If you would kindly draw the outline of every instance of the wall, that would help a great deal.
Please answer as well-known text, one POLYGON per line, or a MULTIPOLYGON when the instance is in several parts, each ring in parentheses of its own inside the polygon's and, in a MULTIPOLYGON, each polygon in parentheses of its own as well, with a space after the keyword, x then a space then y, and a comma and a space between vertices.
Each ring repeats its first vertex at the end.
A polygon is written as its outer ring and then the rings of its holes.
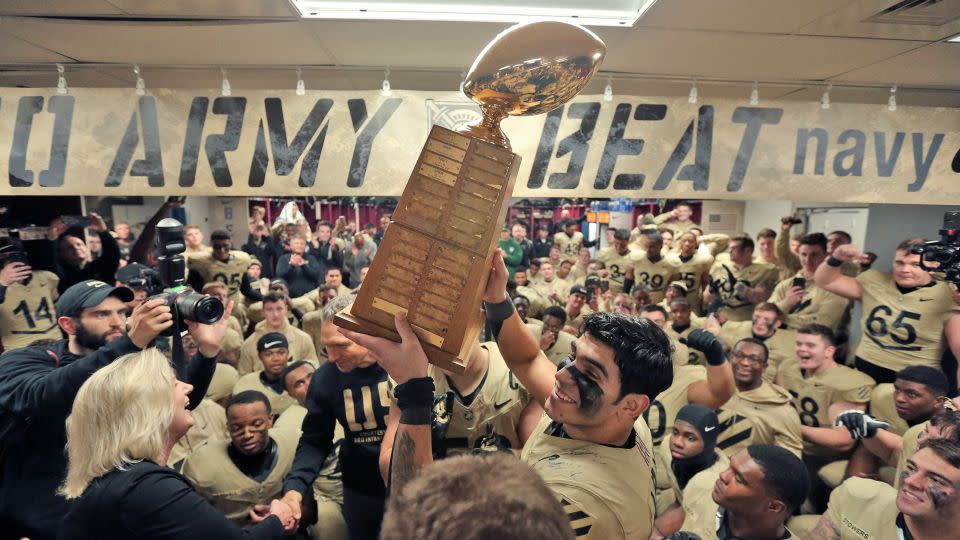
POLYGON ((739 201, 729 201, 705 200, 702 204, 702 212, 701 225, 705 233, 709 234, 714 233, 722 233, 730 235, 735 235, 739 233, 743 230, 745 202, 739 201))
POLYGON ((757 200, 745 201, 743 224, 743 232, 744 232, 755 238, 758 232, 764 228, 770 228, 779 232, 780 218, 793 212, 793 203, 789 201, 773 200, 775 201, 757 200))
POLYGON ((932 240, 939 238, 938 230, 943 226, 943 212, 960 210, 960 204, 949 206, 875 204, 870 206, 867 237, 864 248, 877 254, 878 258, 874 267, 883 271, 891 271, 895 246, 905 238, 920 237, 932 240))

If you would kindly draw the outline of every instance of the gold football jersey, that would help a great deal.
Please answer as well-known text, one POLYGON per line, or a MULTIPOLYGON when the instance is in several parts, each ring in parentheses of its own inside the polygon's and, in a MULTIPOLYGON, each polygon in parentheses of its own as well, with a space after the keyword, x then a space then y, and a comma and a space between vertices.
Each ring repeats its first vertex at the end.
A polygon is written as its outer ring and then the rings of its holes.
MULTIPOLYGON (((681 489, 668 461, 666 467, 670 472, 669 476, 672 489, 676 498, 684 512, 684 518, 681 530, 695 533, 715 531, 716 517, 718 506, 712 499, 713 489, 720 475, 729 468, 729 458, 718 449, 715 449, 716 461, 713 465, 699 472, 689 479, 685 487, 681 489)), ((671 456, 669 451, 659 453, 669 460, 671 456)))
POLYGON ((743 392, 737 391, 726 404, 717 410, 720 426, 717 442, 717 448, 723 451, 726 456, 731 457, 751 444, 770 444, 779 446, 792 452, 798 457, 802 457, 803 444, 800 419, 792 404, 791 393, 779 386, 763 382, 758 388, 743 392))
POLYGON ((862 288, 862 316, 861 323, 862 337, 856 351, 856 356, 887 369, 898 371, 911 365, 925 365, 939 369, 945 344, 944 327, 950 317, 960 312, 960 307, 954 304, 949 286, 940 280, 906 293, 901 293, 892 275, 874 270, 868 270, 856 277, 862 288))
POLYGON ((659 445, 669 435, 672 430, 674 419, 681 408, 689 403, 687 395, 688 387, 694 382, 707 380, 706 368, 702 366, 690 365, 674 367, 673 381, 670 387, 658 395, 651 403, 648 409, 644 413, 644 418, 651 431, 652 440, 654 445, 659 445))
POLYGON ((744 287, 754 287, 762 283, 768 283, 771 291, 778 281, 779 274, 775 266, 764 263, 754 263, 738 269, 732 261, 723 261, 718 259, 713 265, 710 271, 710 280, 720 288, 718 294, 725 302, 724 313, 729 321, 746 321, 751 319, 754 305, 745 299, 738 297, 737 292, 738 284, 742 283, 744 287))
MULTIPOLYGON (((793 403, 803 425, 813 427, 831 427, 828 410, 833 403, 843 401, 854 403, 868 403, 875 384, 874 380, 866 374, 843 365, 839 365, 820 374, 804 377, 796 359, 792 359, 783 364, 780 371, 784 388, 790 392, 793 397, 793 403)), ((804 454, 832 456, 836 454, 804 441, 804 454)))
POLYGON ((840 540, 903 540, 904 536, 900 533, 896 522, 900 512, 896 504, 897 490, 883 482, 855 477, 851 477, 846 480, 831 493, 826 514, 835 527, 840 531, 840 540))
POLYGON ((252 390, 260 392, 266 396, 270 403, 272 414, 276 415, 280 415, 289 407, 296 404, 296 400, 285 391, 279 394, 274 390, 266 386, 260 379, 261 371, 256 371, 245 375, 241 377, 234 386, 232 396, 244 391, 252 390))
POLYGON ((917 450, 919 446, 918 438, 931 422, 926 421, 909 428, 902 436, 902 447, 894 478, 895 483, 895 487, 899 488, 900 479, 901 473, 905 470, 907 460, 910 459, 917 450))
POLYGON ((627 269, 633 266, 633 253, 628 249, 626 253, 622 255, 618 253, 614 247, 608 247, 600 250, 597 256, 598 260, 603 262, 608 272, 609 289, 614 296, 623 291, 624 281, 627 269))
POLYGON ((708 274, 714 262, 714 257, 707 253, 698 251, 689 257, 683 257, 678 253, 672 253, 667 256, 677 268, 679 278, 687 288, 687 298, 693 310, 698 313, 701 311, 701 303, 702 291, 706 285, 703 280, 704 275, 708 274))
POLYGON ((210 440, 224 439, 229 437, 227 426, 225 409, 211 399, 205 397, 192 412, 194 424, 185 435, 178 440, 171 450, 168 460, 168 464, 175 465, 191 454, 210 440))
POLYGON ((805 281, 804 293, 799 303, 791 308, 787 307, 786 298, 795 278, 804 276, 801 271, 777 284, 769 300, 780 308, 784 312, 787 326, 795 329, 810 324, 819 324, 829 327, 836 332, 841 325, 846 319, 847 311, 850 304, 849 300, 818 287, 811 278, 805 281))
MULTIPOLYGON (((280 333, 284 334, 288 341, 291 361, 305 360, 319 368, 319 363, 312 337, 288 323, 280 333)), ((257 342, 261 336, 269 332, 266 328, 265 321, 256 325, 253 333, 243 343, 237 368, 238 373, 242 376, 249 373, 261 371, 263 368, 257 352, 257 342)))
POLYGON ((224 262, 213 257, 212 252, 208 251, 190 256, 188 263, 188 270, 199 274, 205 283, 213 281, 219 281, 227 284, 229 295, 235 302, 239 300, 239 293, 241 282, 245 277, 246 272, 252 261, 250 255, 242 251, 236 250, 231 250, 229 259, 224 262))
POLYGON ((901 436, 910 428, 909 424, 897 414, 894 399, 895 385, 888 383, 876 385, 871 394, 869 409, 870 414, 874 417, 889 424, 886 430, 901 436))
POLYGON ((554 245, 559 248, 562 259, 577 259, 579 255, 579 251, 583 241, 583 234, 577 230, 572 236, 567 236, 566 232, 559 232, 554 234, 554 245))
POLYGON ((4 299, 0 306, 0 339, 4 352, 25 347, 38 340, 60 340, 62 336, 57 320, 55 301, 59 279, 57 275, 47 271, 34 270, 30 281, 26 284, 16 282, 7 287, 4 299))
POLYGON ((651 303, 660 303, 663 299, 666 288, 678 272, 678 265, 670 257, 663 257, 656 262, 651 262, 645 251, 637 253, 633 258, 632 264, 635 287, 643 286, 649 292, 651 303))
POLYGON ((547 303, 547 305, 556 305, 565 306, 570 294, 570 290, 572 283, 564 279, 555 276, 550 282, 543 280, 530 283, 529 287, 536 291, 547 303), (556 293, 556 299, 551 298, 551 293, 556 293))
POLYGON ((428 365, 428 375, 434 380, 435 393, 449 395, 448 399, 435 403, 434 414, 439 418, 447 418, 447 424, 444 445, 447 457, 487 447, 498 439, 508 442, 510 447, 518 450, 522 447, 518 435, 519 422, 521 414, 532 398, 529 393, 510 372, 495 342, 487 342, 480 345, 490 354, 487 372, 477 394, 469 405, 465 405, 461 396, 456 393, 444 372, 432 364, 428 365))
POLYGON ((629 448, 619 448, 552 435, 554 424, 545 413, 522 451, 521 459, 535 469, 543 481, 556 495, 568 516, 577 538, 606 540, 627 539, 647 539, 653 530, 654 510, 654 475, 652 449, 638 431, 634 445, 629 448))
POLYGON ((184 463, 182 474, 200 494, 229 519, 240 525, 249 524, 248 512, 257 504, 266 504, 282 495, 283 480, 292 466, 300 434, 296 431, 282 431, 273 429, 269 433, 277 448, 276 463, 265 480, 258 482, 244 474, 234 463, 228 454, 229 440, 212 440, 189 456, 184 463))

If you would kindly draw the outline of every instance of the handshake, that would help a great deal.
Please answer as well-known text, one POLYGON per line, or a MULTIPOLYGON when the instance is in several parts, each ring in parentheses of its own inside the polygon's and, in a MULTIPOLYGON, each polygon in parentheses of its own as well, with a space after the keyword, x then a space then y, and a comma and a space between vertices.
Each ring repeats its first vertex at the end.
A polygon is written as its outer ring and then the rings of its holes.
POLYGON ((879 429, 889 427, 888 423, 875 419, 865 412, 858 410, 849 410, 841 413, 837 418, 835 423, 835 427, 844 427, 849 431, 851 438, 855 441, 874 437, 879 429))
POLYGON ((254 523, 258 523, 263 521, 273 515, 277 516, 283 525, 285 533, 289 534, 294 532, 299 528, 301 516, 301 509, 302 497, 298 492, 291 490, 286 493, 282 499, 276 499, 272 501, 270 505, 259 504, 253 506, 249 513, 250 520, 254 523))

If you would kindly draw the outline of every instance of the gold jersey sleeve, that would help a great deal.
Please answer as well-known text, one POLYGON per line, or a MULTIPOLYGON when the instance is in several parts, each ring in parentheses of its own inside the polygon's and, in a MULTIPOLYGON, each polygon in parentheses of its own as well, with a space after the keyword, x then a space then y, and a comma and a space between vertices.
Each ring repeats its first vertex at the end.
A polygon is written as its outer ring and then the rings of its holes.
POLYGON ((267 504, 281 495, 283 479, 291 468, 296 451, 299 433, 295 431, 284 431, 273 429, 269 433, 277 448, 277 463, 264 481, 256 482, 241 471, 233 462, 228 454, 229 440, 213 440, 186 459, 182 471, 184 476, 198 492, 229 519, 239 524, 249 524, 248 513, 257 504, 267 504))
POLYGON ((204 252, 190 257, 188 264, 188 270, 199 274, 205 283, 213 281, 219 281, 225 283, 228 288, 229 295, 236 301, 238 297, 242 279, 245 279, 245 274, 252 261, 250 255, 242 251, 236 250, 231 250, 227 261, 221 261, 213 257, 212 252, 204 252))
POLYGON ((632 251, 628 250, 625 254, 618 253, 615 248, 605 248, 599 253, 597 259, 603 262, 609 274, 608 280, 611 293, 615 295, 623 291, 625 276, 628 269, 632 267, 633 259, 632 251))
POLYGON ((739 284, 750 288, 765 284, 772 291, 778 281, 779 274, 775 266, 765 263, 755 263, 739 268, 731 261, 718 258, 710 269, 710 281, 717 286, 719 298, 723 299, 725 304, 724 312, 728 319, 734 321, 745 321, 751 319, 754 305, 737 293, 739 284))
POLYGON ((805 291, 798 304, 791 307, 786 303, 787 295, 796 277, 803 277, 801 272, 778 283, 773 292, 769 301, 775 304, 785 313, 787 325, 792 328, 798 328, 810 324, 821 324, 837 331, 841 324, 845 320, 850 302, 841 296, 828 292, 815 284, 812 279, 805 282, 805 291))
POLYGON ((562 259, 576 259, 579 255, 579 251, 583 241, 583 234, 578 231, 569 236, 564 232, 559 232, 554 235, 554 245, 558 247, 560 251, 562 259))
POLYGON ((4 299, 0 306, 0 340, 5 351, 26 347, 38 340, 58 340, 62 337, 57 321, 55 302, 59 277, 51 272, 35 270, 28 284, 14 283, 7 287, 4 299))
MULTIPOLYGON (((837 402, 844 401, 854 403, 868 403, 875 384, 874 380, 866 374, 842 365, 836 367, 819 374, 804 378, 796 358, 781 365, 781 373, 784 387, 793 395, 793 404, 799 415, 802 424, 811 427, 831 427, 828 411, 830 406, 837 402)), ((804 441, 804 454, 832 456, 836 453, 804 441)))
POLYGON ((960 313, 960 308, 953 303, 951 292, 948 284, 938 281, 903 294, 897 287, 892 275, 874 270, 868 270, 856 277, 862 288, 862 312, 861 325, 862 337, 856 351, 858 357, 895 372, 911 365, 925 365, 939 369, 945 345, 944 327, 949 317, 960 313))
POLYGON ((642 416, 650 428, 654 445, 659 445, 672 430, 674 419, 681 408, 689 403, 687 393, 688 387, 694 382, 707 380, 706 368, 702 366, 690 365, 674 367, 674 374, 673 381, 670 387, 656 397, 642 416))
POLYGON ((665 291, 672 279, 678 272, 678 265, 671 257, 663 257, 655 262, 651 261, 645 252, 641 252, 633 258, 632 264, 635 287, 645 287, 650 295, 651 303, 658 303, 663 300, 665 291))
POLYGON ((836 529, 840 531, 840 540, 902 540, 896 522, 899 512, 896 504, 897 490, 885 483, 862 478, 853 477, 846 480, 831 493, 826 514, 836 529))
POLYGON ((635 434, 633 447, 617 448, 553 435, 555 426, 545 413, 522 451, 521 459, 532 467, 560 501, 570 520, 576 538, 611 540, 648 538, 653 529, 654 511, 654 467, 651 449, 639 434, 635 434))
POLYGON ((518 432, 522 412, 533 398, 509 370, 495 342, 487 342, 480 345, 488 352, 488 369, 478 393, 469 404, 465 404, 461 396, 456 393, 444 372, 432 364, 428 366, 428 374, 434 381, 436 394, 446 394, 446 399, 435 402, 434 416, 448 419, 441 455, 452 456, 476 450, 494 451, 505 446, 516 449, 522 448, 518 432))
POLYGON ((894 394, 895 388, 893 384, 887 383, 876 385, 871 394, 869 409, 870 414, 874 417, 889 424, 886 430, 901 436, 910 428, 909 424, 897 414, 894 399, 894 394))
POLYGON ((894 478, 894 487, 899 488, 901 473, 905 470, 907 462, 917 450, 919 446, 918 438, 926 429, 931 422, 926 421, 909 428, 902 436, 902 449, 898 461, 896 471, 894 478))
POLYGON ((743 392, 738 391, 727 403, 716 411, 721 425, 717 438, 717 447, 730 457, 752 444, 770 444, 782 447, 801 457, 803 445, 799 416, 792 404, 792 396, 788 391, 776 385, 764 382, 758 388, 743 392))

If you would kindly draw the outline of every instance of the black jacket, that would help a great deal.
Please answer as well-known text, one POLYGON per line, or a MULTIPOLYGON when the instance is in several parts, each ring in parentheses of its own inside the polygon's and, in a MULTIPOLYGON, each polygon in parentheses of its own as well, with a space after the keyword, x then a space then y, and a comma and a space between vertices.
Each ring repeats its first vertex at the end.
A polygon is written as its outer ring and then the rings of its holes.
POLYGON ((221 540, 244 539, 284 539, 282 522, 275 516, 244 530, 230 521, 197 493, 181 475, 172 470, 148 461, 132 464, 126 471, 114 470, 93 481, 80 498, 75 501, 66 517, 57 539, 61 540, 88 539, 106 540, 151 539, 159 540, 214 539, 221 540))
POLYGON ((248 237, 247 243, 243 245, 241 249, 249 254, 259 260, 262 265, 262 270, 261 277, 272 279, 275 275, 274 270, 277 261, 283 253, 276 245, 270 236, 262 236, 258 242, 257 237, 251 234, 248 237))
POLYGON ((291 298, 296 298, 304 295, 317 288, 323 280, 325 270, 321 263, 310 253, 305 253, 303 257, 306 264, 299 266, 290 264, 292 253, 286 253, 279 258, 276 270, 276 277, 284 279, 288 284, 291 298))
MULTIPOLYGON (((11 535, 39 540, 55 538, 61 521, 69 508, 67 500, 55 493, 65 476, 67 466, 65 421, 71 410, 75 396, 82 384, 95 372, 119 357, 139 350, 126 335, 112 341, 90 355, 79 357, 69 352, 67 339, 49 345, 15 349, 0 356, 0 414, 25 419, 28 424, 10 437, 0 470, 0 523, 12 528, 11 535)), ((216 366, 216 360, 203 358, 198 353, 189 364, 186 381, 194 386, 190 399, 189 409, 196 407, 205 395, 216 366)))
MULTIPOLYGON (((115 274, 118 268, 121 254, 119 245, 109 232, 99 232, 99 236, 102 244, 102 251, 100 257, 81 268, 63 264, 58 258, 56 272, 60 278, 58 289, 61 294, 72 285, 90 279, 96 279, 112 285, 115 281, 115 274)), ((57 249, 60 245, 53 242, 53 249, 57 249)))

